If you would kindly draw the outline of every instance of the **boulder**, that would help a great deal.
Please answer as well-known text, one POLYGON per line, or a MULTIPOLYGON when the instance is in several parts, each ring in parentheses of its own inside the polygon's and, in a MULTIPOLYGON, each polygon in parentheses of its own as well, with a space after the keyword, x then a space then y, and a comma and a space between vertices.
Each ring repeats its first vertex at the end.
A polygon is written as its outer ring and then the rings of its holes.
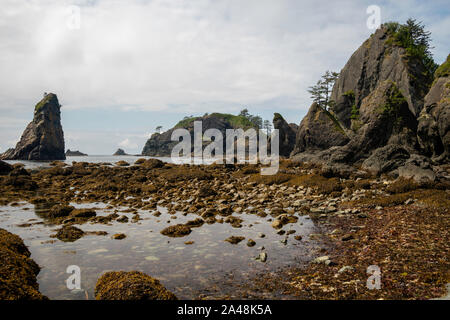
POLYGON ((0 160, 0 175, 6 175, 13 171, 13 166, 5 162, 0 160))
POLYGON ((177 300, 176 296, 162 285, 158 280, 138 271, 132 271, 128 272, 120 271, 118 272, 107 272, 98 279, 95 288, 95 298, 98 300, 177 300))
POLYGON ((2 159, 19 160, 65 160, 64 136, 61 124, 61 115, 60 110, 61 106, 56 95, 52 93, 48 93, 35 107, 33 121, 29 123, 16 147, 5 152, 1 157, 2 159))
POLYGON ((406 160, 410 157, 410 153, 406 149, 400 145, 395 144, 391 144, 386 146, 378 148, 372 153, 370 157, 365 160, 362 164, 361 168, 373 174, 378 175, 392 171, 405 164, 406 160))
POLYGON ((436 176, 432 169, 431 164, 428 158, 420 155, 414 154, 407 160, 404 166, 398 168, 398 176, 407 179, 413 179, 419 183, 426 182, 430 182, 428 181, 435 182, 436 176))
POLYGON ((39 285, 37 282, 37 276, 41 268, 30 258, 31 254, 20 237, 0 228, 0 300, 44 300, 48 298, 39 292, 39 285))

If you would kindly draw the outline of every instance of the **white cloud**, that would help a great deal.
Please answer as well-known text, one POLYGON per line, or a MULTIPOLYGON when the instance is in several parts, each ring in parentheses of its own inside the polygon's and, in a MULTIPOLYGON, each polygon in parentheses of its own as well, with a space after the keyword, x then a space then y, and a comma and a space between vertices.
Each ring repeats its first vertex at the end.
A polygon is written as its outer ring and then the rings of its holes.
POLYGON ((289 1, 256 0, 238 1, 177 0, 133 1, 98 1, 91 5, 81 7, 81 27, 78 31, 67 28, 67 6, 71 1, 42 1, 8 0, 2 7, 0 18, 6 28, 0 31, 2 54, 0 65, 4 75, 0 79, 0 94, 12 100, 24 94, 35 100, 44 90, 57 92, 67 109, 106 106, 150 110, 172 110, 177 104, 194 112, 208 111, 214 104, 257 104, 281 97, 289 97, 293 108, 307 108, 310 101, 305 89, 326 69, 343 67, 342 57, 349 55, 370 32, 354 25, 365 26, 365 6, 346 1, 336 4, 289 1))
POLYGON ((120 147, 126 148, 129 149, 137 149, 138 147, 138 145, 130 140, 131 139, 127 138, 126 139, 122 141, 117 145, 120 147))
MULTIPOLYGON (((83 112, 89 117, 89 110, 138 112, 142 110, 173 114, 173 121, 165 118, 149 119, 145 131, 161 124, 167 127, 186 114, 202 114, 206 112, 236 112, 244 105, 268 118, 274 110, 289 115, 288 121, 298 123, 312 102, 306 90, 328 69, 339 71, 351 55, 372 32, 366 28, 366 7, 374 1, 264 0, 2 0, 0 14, 0 141, 4 149, 15 144, 32 116, 30 110, 46 91, 56 92, 64 107, 62 111, 83 112), (68 28, 68 5, 81 5, 81 28, 75 31, 68 28)), ((417 0, 379 2, 383 22, 389 20, 404 20, 411 16, 423 21, 433 33, 435 51, 442 60, 448 55, 449 17, 441 12, 448 7, 447 0, 439 0, 423 3, 417 0)), ((66 146, 91 154, 115 152, 118 143, 129 143, 134 152, 140 151, 147 136, 142 133, 119 132, 111 134, 115 127, 117 114, 108 121, 98 118, 99 128, 88 127, 63 119, 69 124, 66 137, 66 146)))

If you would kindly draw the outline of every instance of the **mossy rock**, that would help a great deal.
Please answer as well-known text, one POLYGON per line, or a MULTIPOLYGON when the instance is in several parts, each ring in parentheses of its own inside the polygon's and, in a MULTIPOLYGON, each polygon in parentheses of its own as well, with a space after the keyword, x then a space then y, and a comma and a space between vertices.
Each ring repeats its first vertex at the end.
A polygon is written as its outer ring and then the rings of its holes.
POLYGON ((117 272, 108 272, 102 275, 98 280, 95 287, 95 298, 98 300, 177 300, 177 297, 163 286, 158 280, 138 271, 132 271, 128 272, 121 271, 117 272))

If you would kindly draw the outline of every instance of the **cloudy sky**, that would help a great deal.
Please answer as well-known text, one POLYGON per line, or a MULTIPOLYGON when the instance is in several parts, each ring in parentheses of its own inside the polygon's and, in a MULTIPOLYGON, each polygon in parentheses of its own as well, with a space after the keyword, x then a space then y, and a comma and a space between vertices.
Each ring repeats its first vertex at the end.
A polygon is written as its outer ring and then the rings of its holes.
POLYGON ((380 6, 381 22, 394 20, 403 22, 410 16, 422 21, 432 33, 435 60, 441 64, 449 52, 450 26, 450 7, 447 0, 426 2, 410 0, 382 1, 218 0, 1 0, 0 23, 0 153, 15 145, 27 123, 32 119, 33 108, 45 92, 56 92, 62 106, 62 120, 67 148, 80 150, 90 154, 111 154, 120 146, 130 153, 140 153, 146 140, 158 124, 168 129, 185 116, 216 112, 238 113, 245 105, 252 113, 271 120, 274 112, 279 112, 290 122, 299 123, 312 102, 306 90, 328 69, 339 71, 351 55, 373 31, 367 27, 367 8, 371 5, 380 6))

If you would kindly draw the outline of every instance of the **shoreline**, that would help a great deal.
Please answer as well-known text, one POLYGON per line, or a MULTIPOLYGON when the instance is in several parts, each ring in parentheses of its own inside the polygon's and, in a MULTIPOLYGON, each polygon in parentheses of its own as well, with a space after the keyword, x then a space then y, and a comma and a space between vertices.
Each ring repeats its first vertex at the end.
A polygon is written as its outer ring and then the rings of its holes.
MULTIPOLYGON (((422 185, 400 179, 395 181, 386 177, 354 176, 346 179, 322 176, 320 167, 283 160, 278 175, 260 177, 257 165, 177 165, 154 160, 140 160, 137 165, 107 166, 96 163, 76 163, 71 166, 63 164, 15 176, 0 176, 1 199, 0 203, 4 206, 17 201, 67 203, 90 203, 101 201, 113 207, 126 205, 134 209, 133 217, 138 209, 153 211, 157 205, 166 205, 169 213, 178 211, 207 223, 234 223, 237 231, 248 213, 259 217, 272 226, 274 232, 285 234, 286 241, 294 241, 295 234, 286 234, 287 226, 296 224, 299 216, 309 216, 322 231, 308 236, 321 245, 314 258, 328 256, 317 263, 304 263, 301 268, 297 266, 284 267, 279 272, 259 273, 257 279, 242 283, 233 283, 242 289, 239 297, 259 298, 336 299, 424 299, 437 298, 446 294, 445 286, 449 281, 449 261, 450 245, 444 240, 449 238, 449 188, 445 182, 422 185), (379 265, 382 271, 382 290, 368 290, 366 286, 368 265, 379 265), (254 205, 254 209, 246 210, 254 205)), ((82 226, 87 223, 97 225, 108 223, 101 218, 78 212, 74 219, 64 215, 51 221, 57 226, 82 226)), ((197 299, 233 298, 226 295, 199 293, 197 299)), ((119 218, 113 216, 109 222, 119 218)))

